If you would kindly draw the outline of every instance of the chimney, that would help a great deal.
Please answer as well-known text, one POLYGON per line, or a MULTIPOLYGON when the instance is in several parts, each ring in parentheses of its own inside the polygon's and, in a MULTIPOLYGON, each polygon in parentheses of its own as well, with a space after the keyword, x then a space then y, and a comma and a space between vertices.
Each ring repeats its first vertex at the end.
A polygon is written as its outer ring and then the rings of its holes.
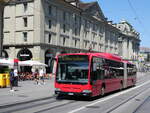
POLYGON ((78 3, 81 1, 78 0, 64 0, 67 2, 77 7, 78 7, 78 3))

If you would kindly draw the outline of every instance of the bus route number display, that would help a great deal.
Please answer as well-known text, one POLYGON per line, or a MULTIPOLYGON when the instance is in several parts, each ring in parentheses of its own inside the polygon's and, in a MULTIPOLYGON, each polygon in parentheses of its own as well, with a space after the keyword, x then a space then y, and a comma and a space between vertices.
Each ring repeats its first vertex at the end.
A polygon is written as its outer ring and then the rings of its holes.
POLYGON ((81 55, 66 55, 64 56, 59 56, 59 61, 79 61, 83 62, 84 61, 88 61, 88 56, 84 55, 85 56, 81 55))

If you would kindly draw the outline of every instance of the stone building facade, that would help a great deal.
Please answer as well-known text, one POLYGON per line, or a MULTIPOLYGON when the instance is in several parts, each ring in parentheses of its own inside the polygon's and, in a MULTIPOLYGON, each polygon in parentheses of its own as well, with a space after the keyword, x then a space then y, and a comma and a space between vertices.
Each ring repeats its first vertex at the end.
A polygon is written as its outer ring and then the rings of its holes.
POLYGON ((11 58, 17 58, 20 60, 28 60, 32 59, 34 60, 38 60, 49 65, 52 59, 58 53, 68 52, 66 53, 75 52, 88 52, 90 48, 92 52, 107 52, 119 55, 127 59, 132 59, 131 53, 136 56, 138 53, 140 40, 139 39, 139 34, 133 36, 126 34, 122 27, 127 25, 120 23, 115 25, 107 21, 100 7, 97 2, 84 3, 78 0, 17 0, 11 3, 5 7, 4 16, 4 38, 3 42, 4 50, 4 56, 11 58), (128 55, 124 53, 128 51, 128 55))
POLYGON ((119 47, 119 55, 123 57, 125 59, 131 61, 137 61, 138 59, 138 57, 140 49, 140 37, 139 33, 135 31, 135 30, 132 26, 132 25, 128 23, 129 22, 122 20, 124 21, 122 21, 118 24, 115 26, 120 30, 119 41, 118 39, 119 47))

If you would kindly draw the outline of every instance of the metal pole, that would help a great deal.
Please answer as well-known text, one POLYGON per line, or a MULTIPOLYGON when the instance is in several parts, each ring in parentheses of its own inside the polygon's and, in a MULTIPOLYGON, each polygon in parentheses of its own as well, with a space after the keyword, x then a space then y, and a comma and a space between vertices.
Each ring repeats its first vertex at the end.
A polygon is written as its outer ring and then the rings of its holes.
POLYGON ((4 25, 3 21, 4 7, 5 4, 1 2, 0 3, 0 57, 2 57, 3 43, 3 25, 4 27, 3 23, 4 25))

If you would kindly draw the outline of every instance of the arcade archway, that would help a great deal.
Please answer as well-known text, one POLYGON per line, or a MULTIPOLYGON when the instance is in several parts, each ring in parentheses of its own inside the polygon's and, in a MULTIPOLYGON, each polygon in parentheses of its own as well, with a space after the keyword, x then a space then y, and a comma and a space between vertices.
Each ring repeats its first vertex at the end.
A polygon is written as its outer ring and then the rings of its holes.
MULTIPOLYGON (((18 52, 17 57, 20 61, 31 60, 33 56, 32 55, 31 51, 29 49, 25 48, 23 49, 22 49, 18 52)), ((33 67, 30 66, 21 66, 20 68, 21 72, 31 72, 31 68, 33 67)))
POLYGON ((2 58, 8 58, 9 57, 7 52, 4 50, 2 52, 2 58))
POLYGON ((46 73, 52 73, 53 71, 54 59, 54 55, 52 50, 48 49, 45 53, 45 64, 49 65, 48 66, 47 68, 46 66, 46 73))
POLYGON ((18 52, 17 57, 20 61, 31 60, 32 58, 32 54, 30 50, 26 48, 22 49, 18 52))

